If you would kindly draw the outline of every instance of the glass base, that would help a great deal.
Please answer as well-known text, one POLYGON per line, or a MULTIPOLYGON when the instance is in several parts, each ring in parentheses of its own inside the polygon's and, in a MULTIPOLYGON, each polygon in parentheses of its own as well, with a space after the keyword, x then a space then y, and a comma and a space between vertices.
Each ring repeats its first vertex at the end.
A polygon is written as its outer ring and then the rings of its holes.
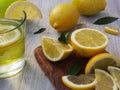
POLYGON ((0 78, 6 78, 12 76, 16 74, 22 70, 25 64, 25 62, 24 58, 20 58, 18 61, 11 64, 6 65, 4 66, 0 66, 0 78))

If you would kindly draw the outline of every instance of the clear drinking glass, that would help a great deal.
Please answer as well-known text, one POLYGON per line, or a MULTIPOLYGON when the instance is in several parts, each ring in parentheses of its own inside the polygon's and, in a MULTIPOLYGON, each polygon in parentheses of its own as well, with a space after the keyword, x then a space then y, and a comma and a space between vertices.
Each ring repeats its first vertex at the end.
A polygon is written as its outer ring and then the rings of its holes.
POLYGON ((26 23, 26 15, 25 13, 25 17, 21 20, 4 19, 0 19, 0 78, 10 77, 11 76, 17 73, 22 70, 25 64, 24 52, 25 50, 25 39, 26 23))

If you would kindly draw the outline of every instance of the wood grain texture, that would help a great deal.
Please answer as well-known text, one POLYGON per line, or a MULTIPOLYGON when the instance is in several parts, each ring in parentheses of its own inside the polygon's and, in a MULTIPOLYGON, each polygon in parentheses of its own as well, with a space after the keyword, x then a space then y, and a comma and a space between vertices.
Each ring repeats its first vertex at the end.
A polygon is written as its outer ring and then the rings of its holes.
MULTIPOLYGON (((34 56, 34 49, 39 46, 40 46, 40 37, 44 35, 56 38, 59 36, 59 33, 57 32, 50 26, 49 21, 49 14, 53 7, 61 3, 66 2, 71 2, 71 0, 29 0, 31 1, 39 7, 42 12, 43 16, 43 18, 39 20, 28 21, 27 24, 26 42, 26 50, 25 54, 26 60, 26 65, 22 72, 21 72, 13 77, 5 79, 0 79, 0 90, 55 90, 54 86, 51 83, 47 77, 39 66, 34 56), (42 27, 46 27, 46 31, 41 34, 36 35, 32 34, 39 29, 42 27)), ((106 34, 109 38, 109 44, 107 48, 107 52, 108 51, 113 54, 114 54, 120 58, 120 35, 116 36, 108 34, 103 31, 103 29, 104 25, 100 26, 91 24, 95 21, 95 20, 101 17, 106 16, 114 16, 119 17, 120 15, 120 0, 107 0, 107 8, 102 12, 94 16, 90 17, 80 16, 80 21, 79 19, 78 23, 82 23, 86 24, 87 27, 99 29, 100 30, 106 34)), ((117 21, 110 24, 104 26, 114 25, 120 28, 120 19, 117 20, 117 21)), ((119 31, 120 33, 120 30, 119 31)))
POLYGON ((81 73, 80 71, 78 75, 82 73, 84 73, 84 67, 88 61, 90 59, 86 58, 77 57, 79 56, 77 55, 73 52, 70 56, 63 60, 58 62, 52 62, 47 59, 44 55, 42 49, 42 47, 37 47, 34 52, 35 54, 35 56, 40 66, 44 72, 48 77, 53 84, 55 86, 56 90, 71 90, 68 88, 63 84, 61 78, 62 80, 62 76, 70 74, 69 73, 70 69, 73 64, 74 63, 80 61, 81 65, 81 70, 82 68, 81 73))

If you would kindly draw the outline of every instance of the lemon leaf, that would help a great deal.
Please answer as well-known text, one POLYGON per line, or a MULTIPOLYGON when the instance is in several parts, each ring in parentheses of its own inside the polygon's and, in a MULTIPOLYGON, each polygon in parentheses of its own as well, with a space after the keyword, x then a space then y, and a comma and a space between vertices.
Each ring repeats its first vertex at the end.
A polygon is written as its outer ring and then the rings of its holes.
POLYGON ((79 60, 75 62, 71 65, 69 73, 71 75, 75 75, 79 73, 82 69, 82 65, 80 60, 79 60))
POLYGON ((45 28, 41 28, 37 31, 33 33, 36 34, 38 34, 43 32, 47 29, 45 28))
POLYGON ((99 19, 94 22, 94 24, 101 25, 108 24, 113 22, 117 20, 119 18, 115 17, 111 17, 107 16, 109 17, 104 17, 99 19))
POLYGON ((58 39, 60 41, 64 43, 68 43, 68 40, 69 32, 64 33, 63 31, 58 39))

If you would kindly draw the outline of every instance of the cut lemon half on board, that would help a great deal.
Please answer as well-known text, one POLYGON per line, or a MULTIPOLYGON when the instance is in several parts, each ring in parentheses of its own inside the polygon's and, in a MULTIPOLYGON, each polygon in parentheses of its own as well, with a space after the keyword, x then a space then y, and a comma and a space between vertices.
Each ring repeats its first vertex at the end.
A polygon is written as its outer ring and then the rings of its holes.
POLYGON ((55 61, 53 62, 58 61, 59 61, 64 59, 70 55, 73 50, 73 49, 70 44, 65 44, 56 39, 48 37, 43 36, 41 40, 41 44, 43 52, 46 57, 47 58, 51 61, 55 61))
POLYGON ((109 26, 111 27, 106 27, 105 26, 104 31, 110 34, 117 35, 119 34, 118 28, 114 26, 109 26))
POLYGON ((95 73, 96 83, 97 81, 95 88, 95 90, 118 90, 116 83, 113 77, 107 72, 103 70, 97 69, 96 68, 95 73))
POLYGON ((82 74, 79 76, 71 76, 73 75, 62 76, 62 81, 64 84, 64 85, 73 90, 94 90, 96 82, 95 77, 95 75, 93 74, 82 74))
POLYGON ((87 28, 81 28, 83 29, 78 29, 72 32, 71 37, 71 44, 75 51, 81 56, 86 57, 90 57, 96 54, 103 52, 108 44, 108 39, 106 35, 100 31, 95 29, 87 28))
POLYGON ((29 1, 17 1, 13 3, 7 8, 7 9, 5 13, 5 18, 16 19, 21 19, 22 16, 23 18, 23 11, 25 11, 27 15, 27 19, 35 19, 42 18, 42 14, 40 10, 36 5, 29 1))
POLYGON ((116 82, 117 85, 120 90, 120 68, 111 66, 110 67, 109 65, 108 70, 113 77, 116 82))
POLYGON ((120 61, 115 55, 107 53, 103 53, 96 55, 91 58, 88 62, 85 68, 85 73, 94 73, 95 69, 100 69, 107 70, 107 67, 110 66, 120 66, 120 61))
POLYGON ((13 43, 20 39, 21 35, 20 31, 17 29, 9 32, 9 30, 13 29, 16 27, 12 25, 8 26, 9 25, 5 26, 7 25, 0 25, 0 48, 2 48, 8 46, 13 43), (5 33, 3 33, 4 31, 5 33), (5 31, 6 31, 7 32, 5 32, 5 31))

